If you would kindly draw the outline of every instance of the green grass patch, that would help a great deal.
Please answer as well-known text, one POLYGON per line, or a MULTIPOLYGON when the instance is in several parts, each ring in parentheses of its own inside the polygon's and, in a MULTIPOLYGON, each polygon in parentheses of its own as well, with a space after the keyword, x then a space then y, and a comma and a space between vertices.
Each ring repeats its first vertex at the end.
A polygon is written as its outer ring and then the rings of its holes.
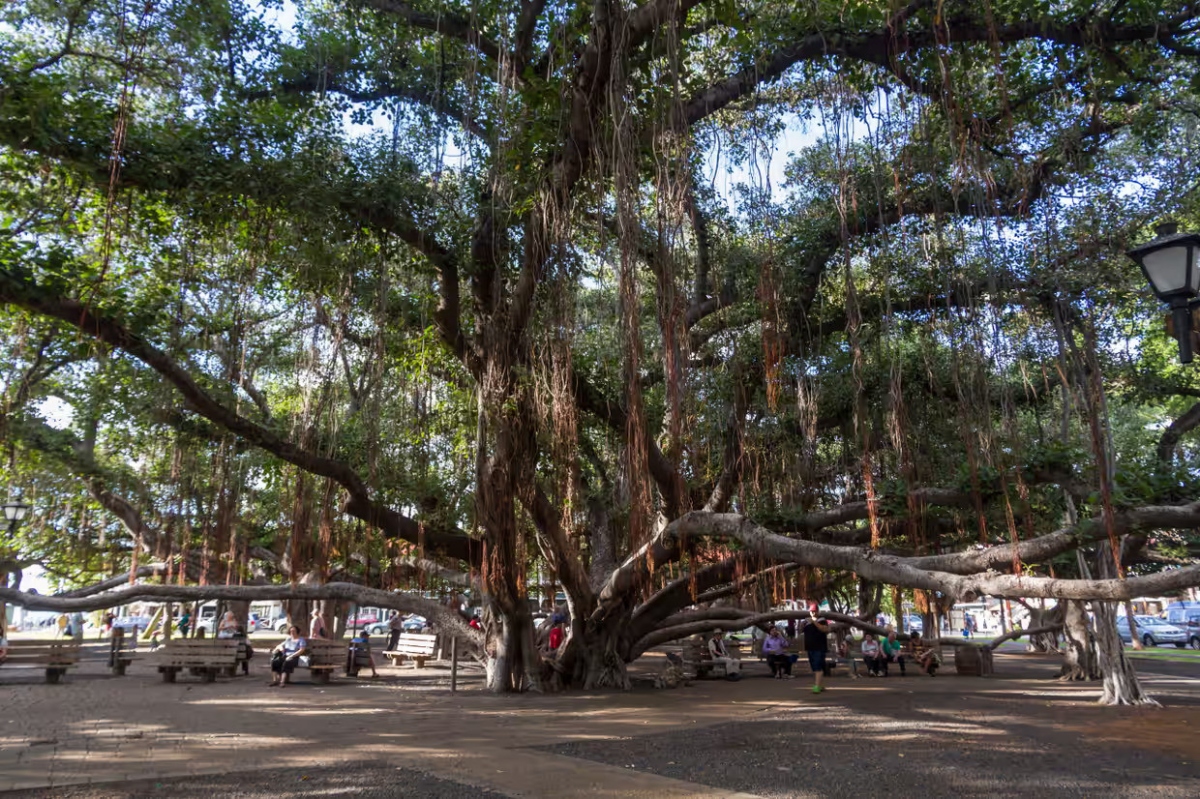
POLYGON ((1179 649, 1172 646, 1147 649, 1139 651, 1126 647, 1126 654, 1131 657, 1148 659, 1195 663, 1200 663, 1200 651, 1187 649, 1179 649))

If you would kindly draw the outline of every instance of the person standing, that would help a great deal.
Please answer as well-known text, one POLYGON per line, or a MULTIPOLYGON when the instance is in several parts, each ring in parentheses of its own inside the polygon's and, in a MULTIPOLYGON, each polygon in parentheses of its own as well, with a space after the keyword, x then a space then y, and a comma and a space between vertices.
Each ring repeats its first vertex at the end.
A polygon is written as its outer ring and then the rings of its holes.
POLYGON ((190 609, 185 607, 177 625, 182 638, 186 639, 188 636, 191 624, 191 616, 190 609))
POLYGON ((772 627, 766 639, 764 640, 762 650, 773 677, 777 679, 792 679, 791 671, 792 667, 791 655, 787 651, 788 641, 778 627, 772 627))
POLYGON ((82 640, 84 635, 84 630, 85 622, 82 612, 77 611, 71 616, 70 635, 75 639, 82 640))
POLYGON ((549 633, 548 640, 548 647, 549 653, 553 654, 559 649, 563 642, 565 637, 564 627, 562 623, 553 625, 549 633))
POLYGON ((327 637, 325 624, 323 616, 318 608, 313 608, 311 616, 309 639, 323 639, 327 637))
POLYGON ((403 625, 404 619, 400 613, 395 613, 389 621, 389 638, 385 652, 395 650, 398 644, 399 637, 403 631, 403 625))
POLYGON ((819 616, 819 608, 814 602, 810 607, 811 618, 803 628, 804 643, 811 669, 814 675, 813 693, 818 694, 824 691, 824 680, 825 664, 828 652, 828 636, 830 632, 830 628, 826 621, 819 616))

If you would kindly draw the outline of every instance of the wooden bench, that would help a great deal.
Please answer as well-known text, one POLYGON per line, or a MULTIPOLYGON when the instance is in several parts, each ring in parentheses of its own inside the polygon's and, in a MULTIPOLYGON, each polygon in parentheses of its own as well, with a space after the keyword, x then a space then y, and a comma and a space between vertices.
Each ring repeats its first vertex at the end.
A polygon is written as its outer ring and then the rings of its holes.
POLYGON ((167 642, 154 656, 158 662, 157 669, 163 676, 164 682, 174 682, 179 671, 186 670, 193 674, 199 675, 207 682, 214 682, 219 674, 234 676, 239 662, 240 641, 233 639, 180 639, 167 642))
POLYGON ((50 684, 58 683, 61 677, 68 669, 77 665, 79 659, 80 643, 76 641, 32 641, 9 641, 7 647, 7 655, 3 665, 26 665, 45 666, 45 681, 50 684))
POLYGON ((702 640, 685 640, 681 648, 681 655, 685 677, 694 676, 697 680, 710 676, 728 676, 724 664, 713 661, 707 647, 707 643, 702 640))
POLYGON ((308 666, 314 682, 322 684, 329 683, 333 670, 346 663, 349 641, 339 641, 324 639, 308 639, 306 651, 308 666))
POLYGON ((416 668, 423 668, 427 659, 434 659, 437 648, 437 638, 436 634, 401 633, 394 649, 383 652, 384 656, 388 657, 395 666, 403 665, 407 658, 413 658, 416 668))

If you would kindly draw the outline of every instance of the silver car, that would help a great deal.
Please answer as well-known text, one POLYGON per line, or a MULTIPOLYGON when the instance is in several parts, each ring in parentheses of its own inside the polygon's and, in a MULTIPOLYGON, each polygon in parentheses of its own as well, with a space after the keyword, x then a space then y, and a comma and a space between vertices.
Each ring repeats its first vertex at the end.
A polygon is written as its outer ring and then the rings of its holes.
MULTIPOLYGON (((1187 645, 1188 637, 1185 630, 1168 623, 1157 617, 1138 614, 1135 618, 1139 636, 1145 646, 1155 646, 1162 644, 1170 643, 1179 648, 1183 648, 1187 645)), ((1123 642, 1131 643, 1132 640, 1127 617, 1122 616, 1117 618, 1117 631, 1123 642)))

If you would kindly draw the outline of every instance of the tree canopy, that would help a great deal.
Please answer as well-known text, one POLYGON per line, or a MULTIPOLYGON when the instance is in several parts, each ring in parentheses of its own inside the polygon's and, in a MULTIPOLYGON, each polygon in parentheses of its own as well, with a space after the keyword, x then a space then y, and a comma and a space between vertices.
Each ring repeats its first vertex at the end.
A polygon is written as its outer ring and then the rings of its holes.
POLYGON ((143 570, 172 585, 353 583, 375 589, 471 586, 489 608, 481 646, 497 691, 545 684, 627 685, 623 666, 650 645, 712 626, 733 628, 784 598, 848 592, 864 618, 878 611, 883 584, 915 589, 928 608, 979 595, 1114 601, 1198 585, 1200 379, 1179 363, 1157 303, 1125 253, 1167 215, 1200 229, 1196 191, 1200 13, 1181 2, 771 3, 740 0, 549 2, 127 2, 26 0, 6 5, 0 36, 0 370, 4 476, 37 510, 9 559, 8 575, 36 562, 71 587, 143 570), (559 653, 539 655, 527 595, 565 593, 571 632, 559 653))

